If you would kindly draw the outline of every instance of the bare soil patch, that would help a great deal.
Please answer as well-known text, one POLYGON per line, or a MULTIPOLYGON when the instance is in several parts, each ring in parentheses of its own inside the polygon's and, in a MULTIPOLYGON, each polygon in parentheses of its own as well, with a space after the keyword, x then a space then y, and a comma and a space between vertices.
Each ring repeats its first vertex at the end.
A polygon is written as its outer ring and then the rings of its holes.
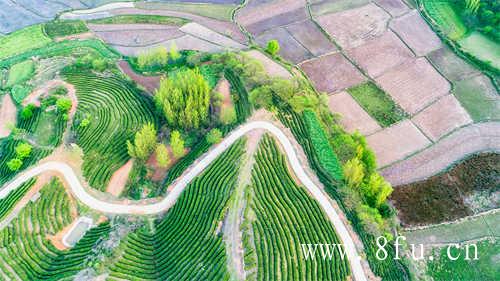
POLYGON ((74 34, 66 36, 59 37, 55 38, 54 42, 55 41, 58 42, 66 40, 82 40, 89 39, 95 37, 93 33, 89 32, 85 32, 85 33, 74 34))
POLYGON ((367 72, 369 76, 376 77, 382 74, 386 71, 405 62, 414 57, 414 56, 410 49, 391 31, 387 31, 381 36, 371 40, 360 46, 347 51, 348 56, 349 56, 355 60, 357 64, 367 72))
POLYGON ((98 37, 107 43, 112 45, 137 47, 140 46, 146 46, 172 39, 180 37, 184 35, 184 33, 180 31, 178 27, 171 27, 163 29, 128 29, 124 26, 123 29, 116 30, 102 31, 96 31, 95 33, 97 37, 98 37))
MULTIPOLYGON (((264 22, 269 19, 279 17, 283 20, 283 15, 290 15, 291 12, 301 9, 305 10, 305 6, 306 4, 304 0, 285 0, 281 1, 268 1, 264 2, 256 1, 250 1, 249 5, 246 6, 237 13, 236 19, 239 23, 246 27, 249 31, 253 33, 259 31, 258 24, 260 22, 264 22)), ((285 21, 281 23, 276 26, 280 26, 286 23, 288 21, 285 21)))
POLYGON ((333 54, 324 56, 307 61, 300 65, 302 69, 313 82, 316 88, 320 91, 330 93, 335 91, 342 90, 361 83, 365 80, 365 77, 340 53, 333 54))
POLYGON ((160 79, 161 81, 161 76, 145 76, 137 73, 132 69, 127 61, 123 60, 122 60, 118 62, 118 65, 122 72, 123 72, 138 84, 145 88, 149 93, 153 94, 155 90, 159 87, 160 79))
POLYGON ((295 22, 306 20, 308 17, 305 7, 300 7, 300 8, 281 14, 271 17, 269 17, 261 21, 254 23, 250 25, 246 26, 246 29, 254 35, 258 35, 266 31, 274 28, 279 27, 285 26, 295 22))
POLYGON ((425 179, 428 177, 436 174, 468 155, 484 151, 500 151, 500 123, 496 122, 483 123, 473 124, 460 129, 445 137, 430 147, 407 159, 382 170, 381 173, 386 179, 394 185, 400 185, 425 179))
POLYGON ((246 54, 255 59, 260 61, 266 71, 270 76, 279 77, 283 78, 288 79, 292 77, 290 73, 282 66, 269 58, 268 57, 257 50, 253 50, 246 52, 246 54))
POLYGON ((133 165, 133 161, 131 159, 124 164, 124 165, 114 172, 108 184, 106 191, 111 194, 117 197, 120 195, 125 188, 126 184, 127 183, 129 174, 132 169, 133 165))
POLYGON ((452 51, 448 47, 444 47, 430 53, 428 56, 429 59, 445 77, 453 81, 463 80, 468 77, 470 77, 479 73, 479 71, 460 58, 452 51))
POLYGON ((314 56, 318 56, 333 52, 337 50, 337 47, 331 42, 329 40, 316 25, 315 23, 308 19, 308 20, 290 25, 286 27, 289 33, 303 46, 309 50, 314 56))
POLYGON ((393 97, 394 101, 400 105, 405 111, 413 115, 438 98, 447 94, 450 90, 450 85, 430 64, 425 58, 419 58, 407 62, 389 70, 379 77, 375 79, 382 88, 393 97))
POLYGON ((0 107, 0 138, 2 138, 6 137, 11 134, 11 130, 8 128, 8 124, 16 125, 17 110, 15 105, 10 95, 8 93, 3 96, 0 107))
POLYGON ((411 10, 410 9, 402 0, 374 0, 374 2, 381 6, 384 9, 388 12, 394 17, 397 17, 411 10))
POLYGON ((227 48, 236 49, 242 49, 246 47, 239 43, 228 37, 222 35, 208 28, 197 23, 188 23, 180 28, 181 31, 194 36, 214 43, 227 48))
POLYGON ((417 11, 413 11, 399 18, 392 20, 389 27, 394 30, 410 47, 414 51, 417 56, 423 56, 434 50, 439 49, 442 45, 440 40, 437 36, 421 17, 417 11))
POLYGON ((233 105, 232 101, 230 88, 230 84, 228 80, 224 78, 223 78, 219 80, 217 85, 216 86, 215 91, 220 93, 223 96, 222 107, 228 107, 233 105))
POLYGON ((357 8, 335 13, 323 15, 318 17, 318 21, 324 30, 328 32, 342 48, 349 49, 361 45, 368 40, 382 35, 386 31, 387 22, 390 18, 389 14, 371 2, 370 4, 357 8))
POLYGON ((346 130, 352 133, 357 130, 364 135, 368 135, 382 128, 380 126, 374 119, 372 119, 369 115, 351 96, 351 95, 344 91, 330 96, 329 99, 329 107, 332 112, 340 113, 342 117, 340 121, 346 130))
POLYGON ((417 151, 426 147, 430 142, 417 128, 415 125, 408 120, 405 120, 391 127, 385 129, 367 137, 367 141, 368 143, 375 153, 377 157, 377 163, 379 167, 384 167, 417 151))
POLYGON ((398 210, 398 215, 404 226, 411 226, 433 224, 458 219, 473 214, 473 212, 465 203, 465 198, 469 195, 476 191, 485 191, 494 192, 500 190, 500 154, 492 153, 488 154, 481 154, 473 156, 461 162, 450 170, 420 182, 396 187, 390 199, 398 210))
POLYGON ((449 95, 442 98, 412 118, 412 122, 420 128, 431 140, 435 141, 444 135, 459 127, 463 126, 472 122, 472 121, 468 114, 461 106, 453 95, 449 95))
POLYGON ((278 40, 280 47, 279 55, 286 59, 291 61, 296 64, 313 57, 313 55, 305 48, 284 28, 279 27, 270 30, 255 38, 258 44, 264 48, 266 48, 268 41, 273 40, 278 40))
MULTIPOLYGON (((167 145, 167 150, 169 155, 170 163, 166 166, 168 167, 159 167, 156 159, 156 155, 157 154, 153 153, 152 154, 146 163, 148 167, 153 169, 153 171, 150 177, 151 180, 156 182, 161 181, 164 179, 169 168, 173 166, 179 159, 174 157, 172 150, 170 146, 171 145, 167 145)), ((189 151, 187 148, 185 151, 185 156, 189 151)))

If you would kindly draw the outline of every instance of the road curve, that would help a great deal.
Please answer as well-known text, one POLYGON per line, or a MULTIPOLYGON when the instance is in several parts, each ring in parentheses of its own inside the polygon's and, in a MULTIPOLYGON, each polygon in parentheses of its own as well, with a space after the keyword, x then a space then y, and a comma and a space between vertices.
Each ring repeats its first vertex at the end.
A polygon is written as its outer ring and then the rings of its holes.
POLYGON ((147 205, 113 203, 102 201, 88 194, 70 166, 61 162, 47 162, 33 168, 21 174, 3 188, 0 192, 0 199, 4 198, 11 191, 17 188, 26 181, 46 171, 56 171, 62 174, 70 187, 74 195, 83 203, 95 210, 106 213, 119 214, 155 214, 163 212, 167 210, 174 205, 177 199, 188 184, 206 168, 220 155, 230 146, 241 137, 253 130, 259 129, 263 129, 274 135, 281 144, 288 159, 291 167, 297 177, 319 203, 334 226, 336 231, 343 243, 351 268, 352 274, 356 281, 363 281, 367 280, 361 264, 361 258, 358 254, 353 240, 344 224, 327 196, 322 191, 310 178, 302 167, 292 144, 285 134, 277 127, 269 122, 261 121, 254 121, 241 126, 234 131, 221 142, 203 156, 201 160, 194 165, 187 173, 175 182, 171 191, 165 198, 158 202, 147 205))

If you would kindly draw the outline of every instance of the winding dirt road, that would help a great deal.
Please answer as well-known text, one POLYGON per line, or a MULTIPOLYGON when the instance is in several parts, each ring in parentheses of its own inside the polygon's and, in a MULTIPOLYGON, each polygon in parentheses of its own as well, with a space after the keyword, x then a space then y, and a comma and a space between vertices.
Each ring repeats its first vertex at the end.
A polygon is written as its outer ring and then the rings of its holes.
POLYGON ((332 223, 344 246, 354 279, 358 281, 365 281, 367 278, 361 264, 361 258, 358 254, 353 240, 348 231, 329 199, 307 174, 301 164, 291 142, 279 128, 268 122, 262 121, 254 121, 241 126, 234 131, 221 142, 207 153, 183 176, 174 182, 170 193, 161 201, 147 205, 111 203, 100 200, 94 197, 87 192, 70 166, 61 162, 48 162, 35 167, 21 174, 0 190, 0 199, 4 198, 13 190, 29 179, 47 171, 56 171, 62 174, 76 197, 83 203, 95 210, 106 213, 119 214, 133 214, 138 215, 155 214, 164 212, 174 205, 177 199, 192 180, 201 173, 220 155, 236 141, 241 137, 254 130, 263 129, 272 134, 281 144, 293 171, 297 177, 321 206, 332 223))

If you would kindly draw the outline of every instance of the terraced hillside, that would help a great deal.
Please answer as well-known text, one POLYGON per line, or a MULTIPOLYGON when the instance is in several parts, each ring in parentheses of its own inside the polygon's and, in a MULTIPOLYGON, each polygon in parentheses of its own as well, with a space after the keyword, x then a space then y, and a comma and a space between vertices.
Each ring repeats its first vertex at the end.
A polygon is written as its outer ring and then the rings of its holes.
POLYGON ((222 221, 231 192, 235 186, 239 170, 240 157, 243 153, 244 141, 239 141, 222 155, 199 177, 194 180, 186 189, 173 207, 164 218, 156 221, 152 227, 145 227, 129 235, 123 247, 123 253, 117 263, 111 267, 110 280, 229 280, 229 274, 226 265, 226 255, 221 231, 222 221))
POLYGON ((126 141, 133 138, 133 134, 143 125, 149 122, 156 123, 156 118, 154 114, 154 107, 152 101, 129 83, 115 76, 103 77, 94 74, 68 71, 64 75, 68 82, 76 86, 78 101, 78 106, 75 118, 75 129, 78 135, 77 143, 85 152, 83 170, 84 175, 92 187, 103 190, 113 173, 129 159, 126 146, 126 141), (87 118, 90 122, 87 127, 78 126, 79 121, 87 118))
POLYGON ((56 249, 47 238, 47 235, 53 235, 69 224, 73 219, 70 212, 70 202, 65 190, 58 180, 54 180, 42 188, 39 199, 34 202, 30 202, 10 225, 0 231, 0 279, 15 280, 61 280, 68 279, 86 266, 86 262, 97 240, 109 230, 109 224, 106 223, 90 230, 72 249, 63 251, 56 249))
POLYGON ((332 249, 333 259, 329 260, 323 260, 318 256, 314 261, 310 259, 306 260, 300 244, 329 243, 340 243, 335 231, 318 204, 303 188, 297 185, 288 170, 285 158, 279 151, 273 139, 266 135, 262 141, 255 157, 256 161, 252 175, 252 186, 247 189, 248 207, 245 212, 247 223, 244 234, 245 256, 245 266, 248 272, 254 272, 248 276, 248 280, 346 280, 350 273, 347 258, 342 259, 337 248, 332 249))

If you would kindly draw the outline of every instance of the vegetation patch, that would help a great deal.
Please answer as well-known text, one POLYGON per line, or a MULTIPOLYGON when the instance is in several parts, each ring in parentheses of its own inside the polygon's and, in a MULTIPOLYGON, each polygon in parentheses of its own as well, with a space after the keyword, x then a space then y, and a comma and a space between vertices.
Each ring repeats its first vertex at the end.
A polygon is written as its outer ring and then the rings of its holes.
POLYGON ((473 156, 463 161, 449 170, 443 173, 432 177, 424 181, 396 187, 390 199, 398 210, 398 216, 404 226, 409 226, 433 224, 453 220, 473 214, 474 212, 473 208, 478 211, 494 208, 496 203, 491 197, 494 193, 499 191, 499 187, 498 178, 500 174, 500 154, 481 154, 473 156), (480 206, 476 205, 479 203, 470 203, 476 206, 471 206, 467 202, 470 196, 478 192, 483 192, 482 197, 487 199, 482 201, 480 206))
POLYGON ((456 8, 453 7, 454 3, 452 1, 434 0, 422 0, 423 4, 426 10, 436 23, 449 38, 453 40, 457 40, 463 37, 467 33, 467 28, 462 21, 460 17, 456 12, 456 8))
POLYGON ((432 261, 428 261, 427 268, 427 274, 436 280, 460 280, 464 281, 487 280, 497 280, 500 275, 500 270, 498 253, 500 252, 500 242, 496 239, 491 240, 485 240, 477 243, 478 260, 474 260, 474 247, 469 247, 469 256, 471 260, 466 260, 466 243, 459 248, 451 247, 450 256, 455 257, 459 256, 458 260, 451 260, 448 255, 447 251, 447 247, 434 251, 434 255, 435 259, 432 261))
POLYGON ((392 100, 390 96, 380 89, 375 84, 369 82, 353 87, 347 90, 352 96, 365 110, 372 117, 383 127, 387 127, 404 119, 406 116, 405 112, 392 100))
POLYGON ((98 24, 153 24, 174 25, 180 26, 189 22, 189 20, 181 18, 165 16, 155 15, 119 15, 100 19, 96 19, 88 21, 89 23, 98 24))
POLYGON ((470 54, 477 59, 489 65, 490 65, 496 69, 500 69, 500 44, 496 42, 482 34, 478 32, 473 32, 459 41, 458 43, 463 51, 470 54))
POLYGON ((23 83, 28 80, 32 77, 35 69, 35 65, 33 61, 31 60, 26 60, 26 61, 18 63, 14 65, 10 68, 8 78, 5 87, 8 88, 15 86, 15 85, 23 83))
POLYGON ((51 39, 46 36, 43 31, 41 25, 33 25, 35 26, 28 27, 12 33, 8 35, 0 37, 0 60, 35 49, 40 48, 50 43, 51 39))
POLYGON ((454 94, 461 104, 467 111, 475 122, 491 120, 500 120, 500 97, 498 94, 496 89, 488 77, 484 75, 480 75, 464 80, 455 83, 455 87, 453 91, 454 94))
POLYGON ((71 21, 59 20, 55 20, 44 24, 44 30, 47 35, 51 38, 61 37, 76 34, 83 33, 89 31, 85 23, 85 22, 79 20, 71 21))

